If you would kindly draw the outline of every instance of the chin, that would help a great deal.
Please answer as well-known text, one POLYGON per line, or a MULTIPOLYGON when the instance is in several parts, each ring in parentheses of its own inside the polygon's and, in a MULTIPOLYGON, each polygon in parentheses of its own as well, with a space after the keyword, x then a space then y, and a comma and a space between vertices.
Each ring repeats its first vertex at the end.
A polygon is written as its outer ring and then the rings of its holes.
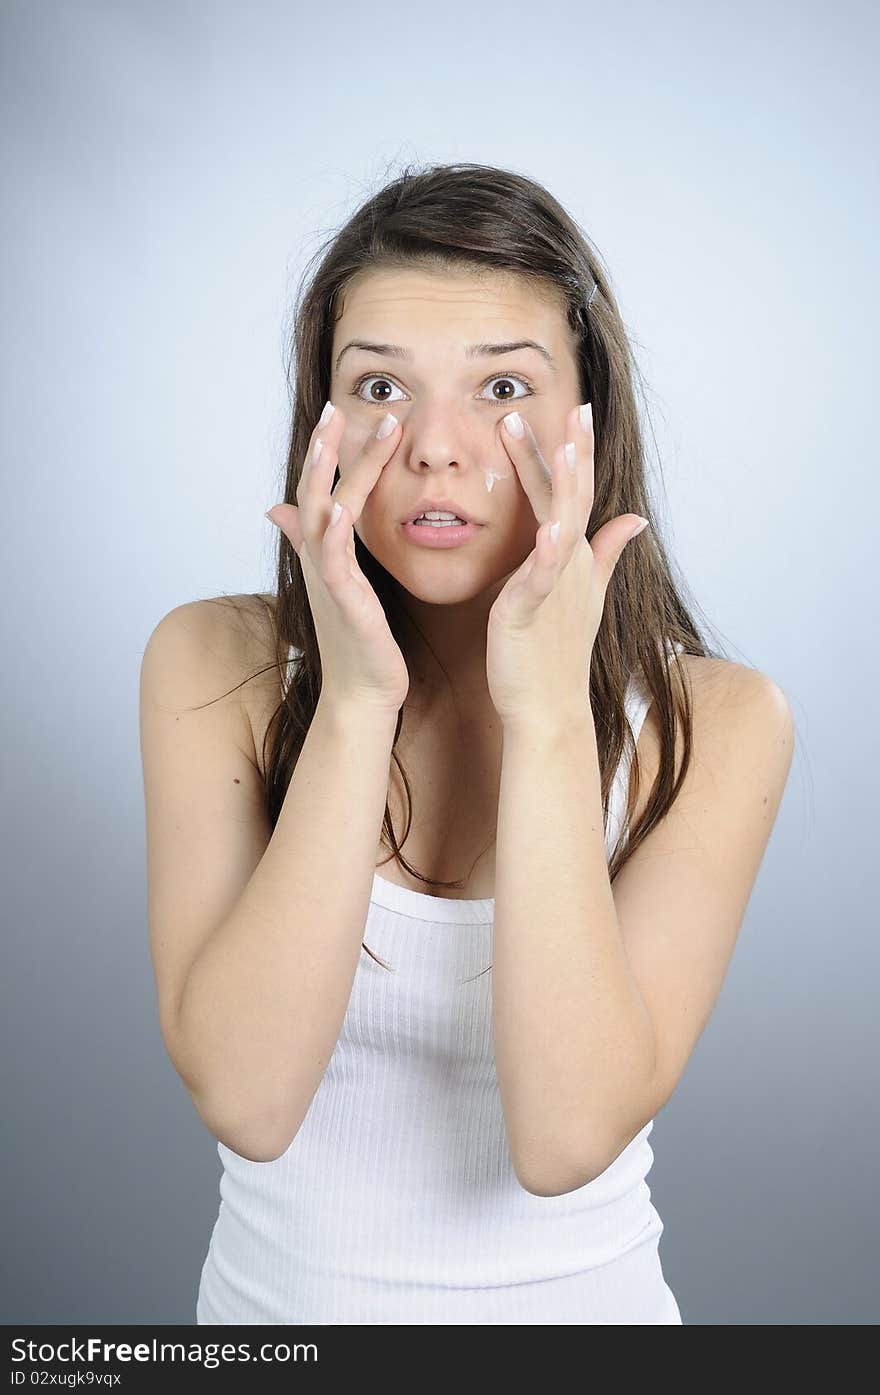
POLYGON ((460 567, 456 576, 450 567, 447 575, 426 576, 424 570, 407 569, 407 573, 391 572, 402 589, 421 602, 436 605, 460 605, 475 601, 486 594, 487 588, 495 584, 460 567))
POLYGON ((510 557, 511 549, 508 545, 493 567, 492 559, 468 557, 466 547, 439 551, 417 549, 403 541, 402 547, 389 546, 381 529, 375 545, 371 545, 371 539, 356 528, 358 539, 375 560, 402 589, 422 603, 437 605, 462 605, 482 599, 494 600, 510 577, 522 563, 529 549, 519 559, 510 557))

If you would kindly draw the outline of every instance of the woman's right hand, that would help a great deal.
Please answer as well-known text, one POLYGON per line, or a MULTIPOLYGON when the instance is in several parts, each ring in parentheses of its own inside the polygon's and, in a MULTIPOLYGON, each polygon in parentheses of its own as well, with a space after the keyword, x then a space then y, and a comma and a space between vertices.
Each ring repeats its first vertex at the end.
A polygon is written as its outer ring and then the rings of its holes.
POLYGON ((331 485, 338 461, 338 448, 347 423, 338 406, 325 426, 315 425, 296 492, 297 504, 277 504, 266 514, 287 536, 300 559, 320 651, 322 671, 321 696, 347 704, 369 703, 396 714, 408 694, 409 677, 405 659, 390 631, 382 605, 356 560, 353 527, 399 440, 399 422, 384 439, 372 434, 331 495, 331 485), (337 523, 330 524, 335 503, 342 507, 337 523), (313 457, 317 441, 322 442, 317 462, 313 457))

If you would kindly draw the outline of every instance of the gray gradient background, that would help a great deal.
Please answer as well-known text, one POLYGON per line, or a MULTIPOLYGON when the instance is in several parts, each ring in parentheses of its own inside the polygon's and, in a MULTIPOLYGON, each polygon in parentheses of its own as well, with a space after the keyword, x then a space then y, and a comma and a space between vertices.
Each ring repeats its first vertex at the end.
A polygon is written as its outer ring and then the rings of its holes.
POLYGON ((876 831, 876 550, 878 499, 875 439, 877 286, 876 9, 866 4, 592 5, 334 5, 335 39, 324 6, 142 3, 3 4, 3 398, 5 739, 3 757, 5 1248, 3 1322, 193 1322, 199 1274, 219 1202, 216 1148, 165 1054, 158 1027, 145 912, 145 839, 138 729, 138 671, 148 633, 167 609, 195 597, 273 588, 272 531, 263 511, 280 497, 287 410, 282 359, 292 290, 316 243, 405 161, 471 159, 508 166, 545 182, 584 226, 606 260, 648 382, 657 447, 653 497, 685 582, 731 658, 768 672, 787 693, 799 730, 793 771, 721 998, 676 1093, 655 1124, 652 1196, 666 1226, 660 1254, 686 1324, 839 1324, 877 1321, 877 932, 872 872, 876 831))

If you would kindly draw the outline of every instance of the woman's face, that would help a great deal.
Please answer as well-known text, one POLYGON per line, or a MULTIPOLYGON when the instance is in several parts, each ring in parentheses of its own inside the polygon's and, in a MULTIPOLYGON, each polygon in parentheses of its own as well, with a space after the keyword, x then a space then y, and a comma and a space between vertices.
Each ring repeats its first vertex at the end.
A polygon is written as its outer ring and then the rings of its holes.
POLYGON ((389 410, 402 423, 399 441, 355 525, 357 535, 380 564, 412 595, 428 603, 449 604, 471 600, 513 572, 533 550, 539 522, 506 450, 502 418, 514 409, 531 425, 546 462, 562 440, 566 415, 581 399, 574 340, 560 298, 540 295, 525 281, 509 273, 440 272, 414 268, 361 271, 348 285, 334 332, 330 397, 345 412, 346 428, 338 450, 341 478, 389 410), (482 525, 473 536, 453 547, 433 548, 414 542, 404 523, 425 496, 449 499, 482 525), (505 344, 528 339, 538 342, 552 358, 552 363, 535 347, 468 355, 468 346, 505 344), (375 349, 345 346, 356 340, 377 345, 375 349), (401 346, 407 357, 387 352, 391 345, 401 346))

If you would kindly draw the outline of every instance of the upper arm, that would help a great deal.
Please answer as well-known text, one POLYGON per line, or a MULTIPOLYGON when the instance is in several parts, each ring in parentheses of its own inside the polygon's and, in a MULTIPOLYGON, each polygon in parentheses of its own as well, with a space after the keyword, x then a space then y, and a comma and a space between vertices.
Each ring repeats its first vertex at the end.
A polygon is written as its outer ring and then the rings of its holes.
POLYGON ((140 679, 140 732, 146 813, 148 916, 151 954, 156 981, 160 1027, 167 1050, 184 1083, 191 1089, 177 1034, 178 1011, 187 974, 203 946, 236 903, 263 854, 271 836, 262 781, 256 762, 251 729, 240 691, 229 692, 253 672, 241 625, 236 624, 228 606, 203 601, 180 605, 162 618, 150 635, 143 658, 140 679))
MULTIPOLYGON (((691 765, 676 802, 633 854, 615 880, 613 891, 621 933, 630 966, 653 1025, 656 1070, 638 1127, 642 1127, 670 1098, 716 1003, 782 798, 792 759, 794 723, 785 695, 773 681, 761 673, 722 660, 720 668, 711 663, 701 681, 693 680, 694 744, 691 765)), ((645 798, 658 764, 659 747, 653 735, 646 742, 645 798)))

